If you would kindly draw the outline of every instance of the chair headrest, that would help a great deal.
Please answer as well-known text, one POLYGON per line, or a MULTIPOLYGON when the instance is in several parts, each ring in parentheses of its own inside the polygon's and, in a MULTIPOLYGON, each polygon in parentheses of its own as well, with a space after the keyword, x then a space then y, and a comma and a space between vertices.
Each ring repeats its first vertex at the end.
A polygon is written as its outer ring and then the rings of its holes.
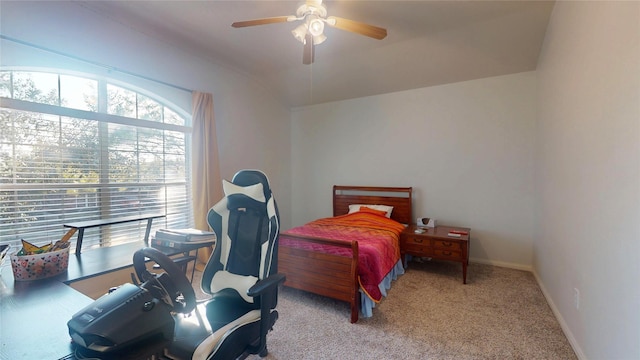
POLYGON ((226 207, 230 210, 242 208, 250 208, 258 210, 263 210, 266 206, 266 199, 264 195, 262 183, 245 186, 240 186, 229 182, 223 179, 223 189, 227 200, 226 207))
POLYGON ((227 201, 227 209, 250 208, 261 210, 264 209, 271 196, 268 180, 265 174, 257 170, 242 170, 235 174, 231 183, 223 179, 223 188, 227 201))
POLYGON ((271 196, 271 191, 268 179, 265 173, 259 170, 239 170, 234 176, 232 180, 233 184, 244 187, 261 183, 264 194, 264 198, 268 200, 271 196))

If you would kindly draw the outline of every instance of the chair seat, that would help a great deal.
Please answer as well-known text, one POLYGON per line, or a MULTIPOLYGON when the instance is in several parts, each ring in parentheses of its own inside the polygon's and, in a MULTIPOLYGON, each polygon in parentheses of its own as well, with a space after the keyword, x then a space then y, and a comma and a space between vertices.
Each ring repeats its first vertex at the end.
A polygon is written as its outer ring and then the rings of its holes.
MULTIPOLYGON (((184 317, 179 315, 174 317, 176 323, 175 328, 174 339, 169 349, 170 354, 181 359, 186 359, 191 358, 194 350, 205 340, 209 343, 208 347, 214 347, 214 344, 219 341, 226 332, 225 327, 228 328, 230 323, 241 324, 254 321, 259 320, 260 316, 259 305, 246 303, 233 289, 225 289, 213 295, 211 299, 207 300, 195 309, 200 313, 195 316, 184 317), (199 315, 206 312, 207 321, 207 325, 200 324, 199 315), (251 317, 246 314, 252 313, 251 317)), ((257 329, 251 329, 251 333, 255 333, 257 329)), ((253 334, 251 338, 256 338, 253 334)), ((245 329, 244 332, 250 331, 245 329)))
MULTIPOLYGON (((258 339, 260 332, 260 305, 246 303, 233 289, 226 289, 215 294, 212 299, 199 306, 197 311, 206 311, 209 328, 200 324, 196 316, 185 317, 180 315, 175 317, 176 322, 174 339, 168 350, 171 355, 181 359, 198 358, 193 350, 198 348, 201 353, 209 353, 215 349, 223 356, 232 352, 241 351, 232 358, 241 354, 247 346, 256 344, 248 343, 248 339, 258 339), (235 332, 235 340, 224 345, 226 349, 216 349, 220 342, 230 329, 235 332)), ((273 326, 277 318, 277 312, 273 311, 269 320, 269 327, 273 326)))
POLYGON ((207 319, 213 331, 215 331, 247 313, 252 310, 259 309, 261 304, 257 303, 247 303, 234 289, 224 289, 214 294, 211 299, 206 302, 205 306, 207 319))
MULTIPOLYGON (((175 327, 174 338, 168 349, 169 353, 174 357, 180 359, 191 359, 194 351, 207 337, 211 335, 211 331, 207 327, 202 324, 199 324, 199 320, 195 316, 185 317, 181 315, 174 316, 175 322, 175 327)), ((199 311, 197 308, 195 311, 199 311)))
POLYGON ((211 335, 202 341, 196 350, 193 355, 193 359, 206 359, 207 355, 216 352, 219 358, 231 359, 235 359, 245 352, 247 347, 256 339, 259 339, 260 329, 260 310, 252 310, 220 328, 211 335), (234 338, 225 342, 222 341, 228 334, 234 332, 234 338))

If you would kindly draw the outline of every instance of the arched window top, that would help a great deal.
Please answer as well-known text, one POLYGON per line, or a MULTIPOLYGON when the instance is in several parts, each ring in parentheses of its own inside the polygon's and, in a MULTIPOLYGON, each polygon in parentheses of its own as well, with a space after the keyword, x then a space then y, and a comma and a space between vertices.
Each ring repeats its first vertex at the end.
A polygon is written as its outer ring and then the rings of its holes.
POLYGON ((190 116, 185 111, 156 95, 130 84, 126 84, 121 81, 85 74, 60 71, 54 72, 41 69, 23 69, 15 68, 11 69, 1 68, 0 73, 0 97, 56 106, 79 110, 88 111, 181 126, 190 126, 190 116))

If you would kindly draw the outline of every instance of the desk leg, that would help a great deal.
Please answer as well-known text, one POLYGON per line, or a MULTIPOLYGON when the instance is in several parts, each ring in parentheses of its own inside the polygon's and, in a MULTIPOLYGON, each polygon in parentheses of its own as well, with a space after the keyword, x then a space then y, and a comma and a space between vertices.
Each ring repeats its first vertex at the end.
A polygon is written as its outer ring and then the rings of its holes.
POLYGON ((195 257, 192 269, 191 279, 191 283, 192 283, 194 278, 196 266, 198 259, 198 249, 199 251, 198 247, 195 251, 195 257))
POLYGON ((84 231, 84 228, 79 228, 76 247, 76 255, 80 255, 81 253, 82 244, 84 231))
POLYGON ((147 224, 145 234, 144 241, 146 245, 149 245, 149 237, 151 229, 152 223, 153 218, 149 218, 147 222, 147 224))

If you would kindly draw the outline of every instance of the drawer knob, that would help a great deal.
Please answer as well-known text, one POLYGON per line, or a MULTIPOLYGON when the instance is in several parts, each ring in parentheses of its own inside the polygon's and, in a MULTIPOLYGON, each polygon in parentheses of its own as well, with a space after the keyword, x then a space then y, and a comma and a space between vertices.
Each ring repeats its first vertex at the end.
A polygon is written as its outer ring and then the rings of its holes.
POLYGON ((452 246, 452 243, 450 242, 443 242, 443 246, 447 246, 448 247, 452 246))
POLYGON ((414 242, 418 243, 422 243, 423 241, 423 239, 421 238, 414 238, 414 242))

